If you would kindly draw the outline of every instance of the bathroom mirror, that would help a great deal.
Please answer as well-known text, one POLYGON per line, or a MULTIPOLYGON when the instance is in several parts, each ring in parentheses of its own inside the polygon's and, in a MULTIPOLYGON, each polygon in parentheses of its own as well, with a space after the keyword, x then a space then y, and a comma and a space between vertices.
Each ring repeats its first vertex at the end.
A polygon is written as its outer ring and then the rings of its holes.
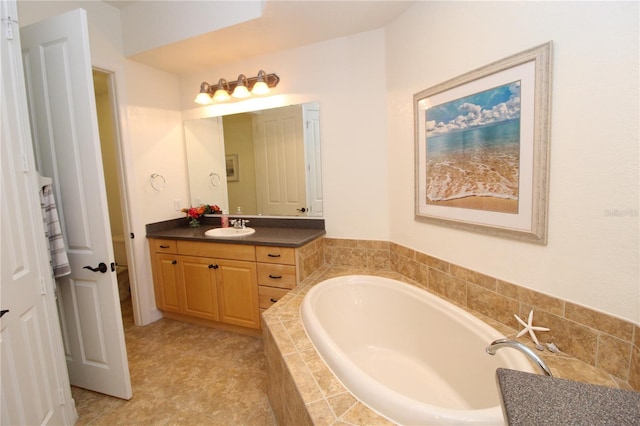
POLYGON ((323 212, 322 199, 322 181, 319 104, 315 102, 236 114, 190 120, 184 122, 191 205, 214 204, 233 215, 237 214, 269 216, 321 217, 323 212))

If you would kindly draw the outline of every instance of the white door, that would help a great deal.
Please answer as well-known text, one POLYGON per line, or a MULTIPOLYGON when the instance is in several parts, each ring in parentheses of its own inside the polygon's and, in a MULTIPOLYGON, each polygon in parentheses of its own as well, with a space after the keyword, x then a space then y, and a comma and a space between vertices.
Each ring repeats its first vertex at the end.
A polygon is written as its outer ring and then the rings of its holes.
POLYGON ((256 115, 255 124, 256 128, 255 135, 256 176, 264 177, 256 182, 256 187, 258 198, 258 213, 265 215, 306 215, 307 208, 305 177, 304 142, 302 123, 302 111, 300 106, 285 108, 278 108, 262 111, 256 115))
POLYGON ((54 285, 46 254, 44 231, 38 196, 37 182, 30 138, 21 62, 17 23, 13 21, 16 9, 15 2, 0 2, 2 22, 1 41, 1 94, 0 157, 1 161, 0 200, 1 266, 0 301, 3 312, 0 321, 0 372, 1 394, 0 425, 73 424, 77 417, 72 405, 56 312, 53 289, 54 285))
POLYGON ((303 105, 304 125, 304 136, 306 168, 306 181, 308 216, 323 216, 323 205, 321 164, 320 117, 319 105, 315 103, 303 105))
POLYGON ((101 156, 92 74, 86 12, 78 9, 20 29, 36 159, 40 173, 53 178, 54 193, 72 272, 70 276, 56 280, 60 291, 58 302, 70 381, 72 385, 127 399, 132 395, 118 292, 101 156))

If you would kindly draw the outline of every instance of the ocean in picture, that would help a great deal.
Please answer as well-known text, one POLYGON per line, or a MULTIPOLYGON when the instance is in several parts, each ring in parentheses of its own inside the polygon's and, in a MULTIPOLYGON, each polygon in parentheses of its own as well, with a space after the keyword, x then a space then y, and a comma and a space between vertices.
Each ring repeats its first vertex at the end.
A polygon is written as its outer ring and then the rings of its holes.
POLYGON ((515 82, 426 109, 426 181, 426 204, 512 213, 518 213, 520 130, 520 82, 515 82))

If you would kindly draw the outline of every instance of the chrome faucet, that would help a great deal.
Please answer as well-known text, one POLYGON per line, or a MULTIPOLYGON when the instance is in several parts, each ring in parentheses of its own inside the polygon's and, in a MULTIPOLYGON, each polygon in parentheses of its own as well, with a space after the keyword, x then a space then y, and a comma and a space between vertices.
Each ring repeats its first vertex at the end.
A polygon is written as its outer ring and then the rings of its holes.
POLYGON ((531 349, 525 345, 517 341, 511 340, 505 338, 503 339, 499 339, 494 341, 486 348, 486 352, 491 355, 495 355, 496 351, 501 348, 506 347, 510 347, 516 349, 520 351, 526 355, 537 365, 544 375, 549 377, 553 377, 550 369, 544 361, 535 353, 531 349))
POLYGON ((249 220, 241 219, 233 219, 230 221, 234 228, 237 229, 244 229, 246 228, 246 224, 250 222, 249 220))

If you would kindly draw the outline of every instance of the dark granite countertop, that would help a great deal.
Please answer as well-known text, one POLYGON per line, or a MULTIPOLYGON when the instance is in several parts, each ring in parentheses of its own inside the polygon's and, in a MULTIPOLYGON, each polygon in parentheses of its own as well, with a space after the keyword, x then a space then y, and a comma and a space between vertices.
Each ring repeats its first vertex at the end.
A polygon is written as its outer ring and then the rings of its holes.
POLYGON ((553 378, 536 374, 500 368, 496 373, 496 379, 500 390, 505 421, 510 425, 640 425, 640 392, 613 388, 558 378, 553 378))
POLYGON ((247 217, 250 221, 248 226, 256 230, 254 234, 241 237, 205 237, 205 232, 210 229, 220 227, 219 218, 203 218, 200 228, 189 228, 185 219, 178 219, 146 225, 146 238, 155 238, 181 240, 203 241, 220 243, 290 247, 299 247, 320 237, 326 233, 324 226, 324 220, 313 219, 309 220, 301 219, 272 219, 247 217))

